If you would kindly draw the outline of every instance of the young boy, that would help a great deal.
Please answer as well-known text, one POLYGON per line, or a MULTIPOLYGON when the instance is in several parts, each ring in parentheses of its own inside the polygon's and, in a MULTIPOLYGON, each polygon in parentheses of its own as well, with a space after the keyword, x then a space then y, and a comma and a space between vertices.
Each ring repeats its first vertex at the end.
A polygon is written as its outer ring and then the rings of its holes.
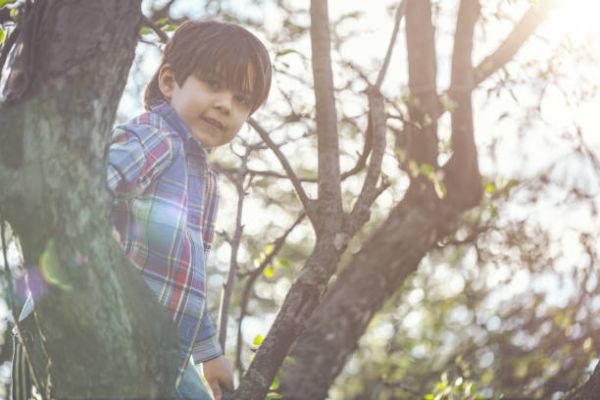
POLYGON ((250 115, 266 100, 271 84, 271 65, 267 51, 261 42, 244 28, 229 23, 189 21, 181 25, 167 44, 159 68, 145 90, 144 105, 147 111, 125 124, 115 128, 107 155, 107 186, 113 197, 113 216, 120 243, 132 264, 140 273, 178 327, 180 336, 180 373, 176 390, 177 396, 184 399, 211 399, 192 363, 202 363, 203 373, 216 400, 221 398, 220 384, 233 390, 233 371, 219 344, 214 326, 206 311, 206 289, 205 262, 212 243, 217 206, 216 176, 207 164, 207 150, 231 142, 250 115))
POLYGON ((203 364, 203 372, 216 400, 221 398, 220 384, 233 390, 233 372, 220 347, 214 326, 206 312, 206 289, 205 264, 211 245, 218 201, 215 175, 207 163, 207 150, 230 142, 253 112, 266 100, 271 84, 271 66, 267 50, 255 36, 241 27, 226 23, 189 21, 180 26, 166 46, 159 68, 146 88, 144 101, 147 112, 116 128, 108 152, 107 181, 110 192, 114 194, 114 222, 124 251, 177 324, 180 333, 181 347, 180 357, 183 374, 177 386, 178 395, 188 399, 209 398, 193 365, 187 363, 191 356, 194 362, 203 364))

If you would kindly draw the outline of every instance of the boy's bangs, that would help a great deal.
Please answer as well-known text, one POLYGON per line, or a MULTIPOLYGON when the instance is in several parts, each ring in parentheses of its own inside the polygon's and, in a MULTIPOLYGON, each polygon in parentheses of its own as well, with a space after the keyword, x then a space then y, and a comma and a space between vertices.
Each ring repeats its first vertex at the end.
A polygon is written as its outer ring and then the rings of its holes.
POLYGON ((227 35, 218 35, 205 41, 206 45, 198 51, 194 74, 200 78, 218 78, 230 89, 247 94, 252 111, 259 107, 268 95, 270 79, 265 76, 266 69, 270 69, 270 65, 266 66, 260 56, 260 50, 244 35, 237 35, 235 31, 227 35))
MULTIPOLYGON (((212 21, 187 21, 180 26, 166 45, 161 62, 161 67, 168 64, 172 67, 178 84, 183 85, 185 81, 191 74, 200 79, 212 79, 216 78, 229 88, 242 93, 248 98, 251 114, 262 104, 266 101, 270 89, 272 72, 268 52, 262 43, 252 33, 237 25, 212 21)), ((148 85, 144 94, 144 107, 148 110, 153 102, 166 100, 158 85, 159 71, 157 71, 148 85)))

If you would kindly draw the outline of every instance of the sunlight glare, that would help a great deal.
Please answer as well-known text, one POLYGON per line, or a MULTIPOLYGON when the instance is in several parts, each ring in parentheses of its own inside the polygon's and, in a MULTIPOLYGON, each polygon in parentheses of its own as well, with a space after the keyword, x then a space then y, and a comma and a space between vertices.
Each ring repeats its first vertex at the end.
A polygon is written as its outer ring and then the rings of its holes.
POLYGON ((600 16, 600 1, 596 0, 562 0, 556 12, 555 18, 553 18, 552 25, 558 32, 568 34, 576 44, 584 45, 594 52, 596 56, 600 58, 600 25, 598 22, 598 16, 600 16))

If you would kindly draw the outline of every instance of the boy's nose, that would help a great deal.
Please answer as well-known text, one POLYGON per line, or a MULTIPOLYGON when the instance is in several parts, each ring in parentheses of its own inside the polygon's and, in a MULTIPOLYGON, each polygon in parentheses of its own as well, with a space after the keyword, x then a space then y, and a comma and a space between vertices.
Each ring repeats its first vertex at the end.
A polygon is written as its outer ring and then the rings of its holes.
POLYGON ((218 109, 221 112, 227 115, 230 113, 232 105, 233 99, 233 93, 230 91, 223 91, 218 94, 216 98, 214 103, 214 107, 218 109))

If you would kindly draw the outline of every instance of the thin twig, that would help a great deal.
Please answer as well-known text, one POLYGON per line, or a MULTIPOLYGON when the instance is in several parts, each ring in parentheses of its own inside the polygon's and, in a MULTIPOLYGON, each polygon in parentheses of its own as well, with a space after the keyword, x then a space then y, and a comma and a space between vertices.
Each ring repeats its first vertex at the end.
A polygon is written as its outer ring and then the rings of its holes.
POLYGON ((518 23, 516 24, 511 32, 494 52, 483 60, 480 63, 475 69, 474 74, 474 87, 483 81, 513 58, 525 42, 537 28, 542 21, 544 21, 550 10, 559 4, 559 0, 546 0, 539 3, 533 4, 518 23))
MULTIPOLYGON (((230 266, 226 282, 224 283, 222 292, 218 319, 219 335, 219 341, 224 351, 226 347, 227 329, 227 324, 232 293, 235 285, 235 280, 238 268, 237 257, 244 227, 242 224, 243 209, 245 197, 245 192, 243 186, 243 182, 248 174, 243 173, 239 173, 235 180, 235 184, 238 197, 236 220, 236 226, 233 239, 230 243, 231 247, 230 266)), ((242 160, 243 167, 247 162, 250 151, 247 147, 247 151, 242 160)))
POLYGON ((375 86, 379 91, 387 72, 391 58, 392 53, 394 48, 401 21, 404 15, 406 6, 406 0, 403 0, 399 6, 396 12, 394 29, 390 40, 385 58, 382 66, 379 72, 376 82, 375 86))
POLYGON ((347 178, 356 174, 362 170, 366 166, 366 162, 369 155, 372 149, 372 127, 371 118, 369 117, 365 136, 365 140, 363 145, 363 149, 354 167, 346 172, 342 173, 341 180, 343 181, 347 178))
POLYGON ((280 237, 273 242, 273 251, 267 255, 261 264, 256 268, 248 273, 249 278, 246 282, 242 296, 240 310, 240 315, 238 321, 238 332, 235 364, 238 371, 243 374, 245 369, 241 361, 242 341, 242 333, 241 329, 242 323, 247 313, 247 308, 251 290, 256 280, 273 260, 283 247, 289 235, 302 221, 306 217, 306 213, 302 212, 297 218, 290 228, 280 237))
POLYGON ((153 21, 151 19, 144 15, 142 15, 142 19, 145 25, 152 29, 157 35, 162 43, 166 43, 169 39, 168 35, 153 21))
POLYGON ((370 87, 367 92, 369 99, 369 110, 370 108, 369 120, 372 127, 371 132, 373 144, 373 150, 361 192, 350 214, 346 218, 345 231, 351 238, 369 218, 369 210, 372 204, 383 190, 387 187, 385 182, 381 187, 377 188, 377 183, 381 174, 381 167, 386 145, 386 121, 384 109, 384 100, 379 90, 374 87, 370 87))
POLYGON ((314 223, 316 217, 312 201, 308 197, 302 186, 300 181, 286 158, 278 147, 270 138, 267 132, 257 121, 250 117, 249 123, 258 133, 264 141, 274 153, 282 165, 293 185, 303 205, 310 220, 314 223))
MULTIPOLYGON (((257 170, 248 168, 247 171, 251 174, 257 176, 270 177, 282 179, 290 179, 287 175, 274 171, 263 170, 257 170)), ((231 167, 227 167, 219 165, 215 163, 214 165, 216 170, 228 174, 233 174, 237 172, 239 168, 231 167)), ((318 179, 314 178, 309 178, 299 177, 299 182, 312 183, 316 183, 318 179)))

